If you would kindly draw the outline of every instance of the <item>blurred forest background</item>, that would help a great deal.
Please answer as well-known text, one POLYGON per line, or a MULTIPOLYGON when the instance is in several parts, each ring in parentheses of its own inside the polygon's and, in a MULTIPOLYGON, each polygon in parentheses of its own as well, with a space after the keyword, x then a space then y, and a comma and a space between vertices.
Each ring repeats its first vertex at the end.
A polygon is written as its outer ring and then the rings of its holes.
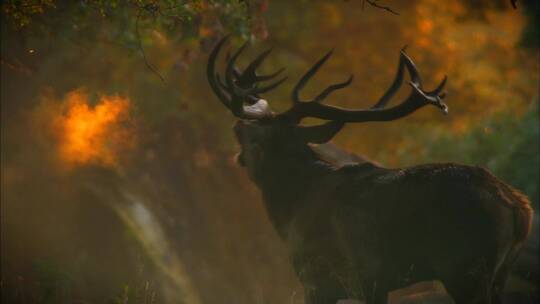
POLYGON ((539 44, 538 1, 518 1, 516 10, 508 0, 443 1, 437 0, 379 1, 394 12, 375 7, 363 0, 336 1, 236 0, 74 0, 1 1, 1 281, 2 303, 302 303, 302 290, 289 265, 285 249, 265 215, 258 191, 232 159, 238 149, 230 129, 234 120, 209 89, 205 76, 206 57, 216 41, 226 33, 233 33, 233 46, 250 39, 250 56, 270 45, 275 49, 263 69, 269 71, 285 65, 290 80, 266 97, 277 111, 289 106, 290 92, 297 79, 328 49, 336 47, 333 57, 305 90, 305 96, 317 93, 319 87, 356 75, 353 85, 329 98, 333 105, 368 108, 386 89, 394 76, 400 49, 406 44, 430 89, 447 73, 449 116, 429 106, 398 122, 349 125, 333 141, 338 145, 391 167, 431 162, 456 162, 483 166, 528 195, 538 210, 539 127, 538 122, 539 44))

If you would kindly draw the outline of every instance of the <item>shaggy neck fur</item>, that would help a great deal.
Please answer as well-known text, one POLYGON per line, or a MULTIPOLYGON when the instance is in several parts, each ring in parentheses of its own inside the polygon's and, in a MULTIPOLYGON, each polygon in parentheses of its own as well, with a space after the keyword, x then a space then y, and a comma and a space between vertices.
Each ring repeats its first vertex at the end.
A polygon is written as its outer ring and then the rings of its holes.
POLYGON ((279 234, 283 236, 295 214, 297 210, 305 205, 305 196, 314 183, 333 171, 335 168, 330 164, 320 159, 309 147, 305 146, 300 149, 295 149, 295 153, 290 153, 290 151, 275 151, 267 154, 263 161, 261 168, 261 174, 257 178, 257 182, 262 192, 266 209, 279 234))

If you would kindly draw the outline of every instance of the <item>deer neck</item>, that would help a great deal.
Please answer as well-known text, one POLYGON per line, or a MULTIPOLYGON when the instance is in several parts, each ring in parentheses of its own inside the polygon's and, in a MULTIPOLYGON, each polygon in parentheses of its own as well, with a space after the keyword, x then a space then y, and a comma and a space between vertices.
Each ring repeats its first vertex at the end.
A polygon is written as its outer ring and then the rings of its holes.
POLYGON ((307 203, 306 199, 306 195, 315 182, 319 180, 331 172, 333 167, 319 158, 310 150, 297 155, 286 155, 274 154, 269 158, 264 161, 262 172, 258 184, 263 196, 264 203, 269 216, 279 234, 283 235, 287 229, 290 222, 295 216, 297 211, 307 203))

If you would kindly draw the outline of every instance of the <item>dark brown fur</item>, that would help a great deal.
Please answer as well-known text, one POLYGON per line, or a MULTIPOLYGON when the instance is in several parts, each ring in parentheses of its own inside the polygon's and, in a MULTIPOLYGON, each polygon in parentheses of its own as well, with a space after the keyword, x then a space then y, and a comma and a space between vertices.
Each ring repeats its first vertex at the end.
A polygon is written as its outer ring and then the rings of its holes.
POLYGON ((529 202, 526 197, 482 168, 448 163, 424 165, 401 169, 387 169, 368 161, 341 166, 327 161, 280 126, 239 121, 235 130, 242 147, 240 159, 261 191, 268 214, 280 236, 287 242, 294 267, 305 288, 306 304, 334 304, 339 299, 351 297, 367 299, 369 303, 384 303, 388 291, 420 281, 437 279, 441 280, 457 303, 500 303, 502 290, 513 262, 530 229, 532 213, 529 202))

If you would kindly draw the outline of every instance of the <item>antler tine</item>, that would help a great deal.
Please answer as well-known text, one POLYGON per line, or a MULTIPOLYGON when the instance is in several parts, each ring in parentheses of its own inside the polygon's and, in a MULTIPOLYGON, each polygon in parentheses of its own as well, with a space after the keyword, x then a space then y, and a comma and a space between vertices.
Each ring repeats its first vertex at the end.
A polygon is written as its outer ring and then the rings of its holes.
POLYGON ((248 42, 246 41, 233 55, 229 60, 227 64, 225 78, 226 83, 228 87, 232 89, 236 87, 233 80, 235 65, 234 65, 237 59, 242 52, 247 46, 248 42))
MULTIPOLYGON (((407 46, 404 46, 400 53, 400 57, 398 65, 398 69, 396 73, 395 79, 390 87, 376 104, 369 109, 380 109, 384 108, 389 101, 395 94, 399 89, 403 81, 403 75, 404 69, 406 66, 411 78, 411 83, 415 86, 422 87, 422 81, 418 71, 413 61, 405 52, 407 46)), ((443 79, 436 89, 425 93, 428 95, 440 95, 441 99, 445 97, 446 94, 441 92, 445 85, 447 80, 446 74, 443 79)))
POLYGON ((410 57, 402 50, 401 55, 404 61, 408 71, 411 79, 410 84, 413 89, 413 91, 409 97, 406 102, 410 100, 415 94, 421 99, 423 99, 426 104, 431 104, 436 106, 442 110, 446 115, 448 112, 448 106, 441 101, 446 97, 446 92, 442 92, 443 89, 447 81, 447 75, 445 75, 443 79, 439 85, 434 90, 430 91, 424 91, 422 87, 422 83, 421 78, 417 69, 414 63, 410 57))
MULTIPOLYGON (((302 102, 299 97, 299 92, 324 63, 326 62, 333 52, 333 50, 331 50, 326 54, 305 74, 300 80, 295 87, 293 91, 293 102, 296 103, 302 102)), ((323 101, 329 94, 336 90, 344 88, 350 85, 353 79, 353 75, 350 75, 346 81, 339 83, 331 85, 321 92, 320 94, 310 101, 305 102, 314 102, 318 103, 323 101)))
POLYGON ((321 93, 312 100, 312 102, 317 102, 317 103, 321 102, 331 93, 336 90, 344 88, 348 86, 352 83, 354 77, 355 76, 351 74, 347 80, 341 83, 333 84, 328 87, 321 93))
POLYGON ((405 64, 405 61, 403 57, 403 52, 406 48, 405 46, 402 50, 398 64, 398 68, 394 80, 389 88, 376 104, 369 109, 381 109, 385 107, 390 100, 397 92, 401 86, 403 81, 403 77, 405 64))
POLYGON ((271 51, 271 48, 261 54, 241 73, 234 64, 237 58, 246 46, 245 43, 232 57, 229 52, 226 56, 228 63, 227 67, 232 69, 232 75, 237 81, 237 85, 234 81, 231 76, 232 87, 228 86, 231 84, 229 81, 226 86, 217 75, 218 80, 222 88, 226 90, 234 90, 248 96, 264 93, 273 89, 279 85, 287 79, 287 77, 285 77, 272 84, 262 88, 259 88, 255 86, 250 88, 244 89, 240 86, 252 86, 257 82, 271 79, 278 75, 286 69, 283 68, 271 74, 259 76, 255 73, 256 68, 261 64, 271 51))
MULTIPOLYGON (((235 66, 233 66, 233 76, 237 79, 239 79, 241 75, 241 73, 239 69, 235 66)), ((228 62, 231 58, 231 54, 229 50, 226 54, 225 58, 225 62, 228 62)))
POLYGON ((225 93, 226 89, 221 87, 219 80, 216 79, 217 75, 215 71, 215 66, 216 60, 221 49, 224 43, 229 39, 230 35, 226 35, 221 39, 211 52, 209 56, 207 67, 207 77, 210 85, 212 89, 219 99, 226 107, 230 109, 230 104, 231 102, 229 96, 225 93))
POLYGON ((264 81, 269 80, 273 78, 274 78, 280 74, 284 71, 285 71, 285 68, 282 68, 277 71, 273 73, 266 75, 257 75, 256 77, 257 81, 264 81))
POLYGON ((256 73, 256 70, 260 65, 266 58, 270 53, 272 50, 272 48, 269 48, 269 49, 263 52, 252 61, 240 76, 239 81, 242 83, 248 83, 258 81, 256 73))
POLYGON ((269 55, 272 50, 272 47, 266 51, 262 53, 253 61, 250 64, 243 73, 241 81, 244 82, 257 82, 269 80, 276 77, 283 72, 286 68, 281 68, 277 71, 273 73, 265 75, 257 75, 256 70, 265 59, 269 55))
POLYGON ((270 53, 273 50, 270 48, 262 53, 254 59, 242 73, 238 73, 237 82, 236 90, 240 90, 246 95, 254 95, 264 93, 273 89, 279 85, 288 78, 286 77, 282 78, 274 83, 262 88, 258 88, 256 84, 258 82, 269 80, 275 77, 284 71, 285 69, 283 68, 271 74, 258 76, 256 73, 256 70, 270 53))
POLYGON ((404 49, 403 48, 400 52, 401 56, 400 61, 402 57, 410 75, 411 81, 413 83, 420 87, 422 86, 422 81, 418 71, 414 63, 410 57, 406 54, 404 49))
POLYGON ((304 87, 307 82, 319 69, 328 59, 332 54, 333 53, 333 49, 328 52, 317 62, 313 65, 311 69, 306 72, 299 81, 294 88, 292 93, 292 97, 293 103, 300 103, 301 101, 299 97, 299 91, 304 87))
POLYGON ((447 81, 447 75, 445 75, 443 79, 436 89, 435 89, 432 91, 428 92, 428 94, 432 94, 437 95, 445 94, 445 92, 442 92, 443 89, 447 81))
POLYGON ((219 74, 217 73, 215 74, 217 82, 217 83, 220 87, 221 89, 225 91, 229 89, 228 88, 222 80, 219 74))
POLYGON ((277 81, 265 87, 259 88, 255 88, 252 90, 253 94, 261 94, 269 91, 275 88, 284 82, 284 81, 289 77, 285 76, 284 77, 277 81))

